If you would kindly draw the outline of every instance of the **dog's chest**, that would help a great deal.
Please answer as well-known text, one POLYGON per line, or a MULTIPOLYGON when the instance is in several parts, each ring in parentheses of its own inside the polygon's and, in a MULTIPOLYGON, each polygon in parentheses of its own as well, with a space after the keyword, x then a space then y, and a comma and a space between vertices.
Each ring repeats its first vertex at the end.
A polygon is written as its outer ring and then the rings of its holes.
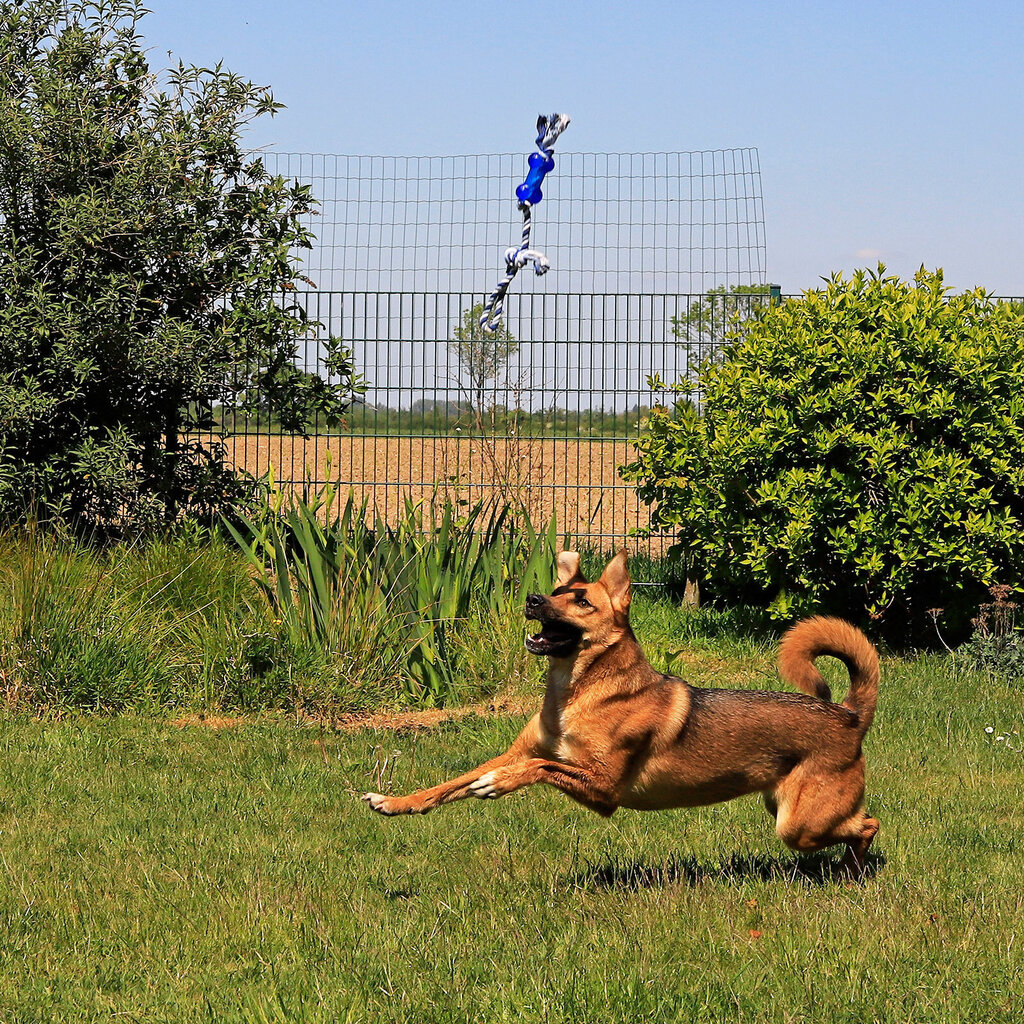
POLYGON ((570 670, 551 667, 549 671, 545 696, 540 718, 542 741, 549 756, 557 760, 569 760, 574 745, 567 720, 566 706, 571 680, 570 670))

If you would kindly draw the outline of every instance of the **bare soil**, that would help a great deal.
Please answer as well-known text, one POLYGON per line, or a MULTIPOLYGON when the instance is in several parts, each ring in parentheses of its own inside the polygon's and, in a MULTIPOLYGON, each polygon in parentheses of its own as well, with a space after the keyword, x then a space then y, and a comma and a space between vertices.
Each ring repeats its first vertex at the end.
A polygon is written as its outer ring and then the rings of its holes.
POLYGON ((202 713, 191 713, 172 720, 171 724, 180 729, 191 727, 206 728, 215 731, 242 727, 246 720, 242 718, 206 714, 202 713))
MULTIPOLYGON (((521 716, 537 710, 538 702, 513 699, 497 699, 488 702, 449 708, 399 711, 373 711, 345 713, 332 717, 302 714, 295 720, 302 725, 327 727, 345 732, 374 731, 401 732, 415 732, 437 728, 446 723, 474 717, 521 716)), ((215 731, 243 728, 249 720, 243 717, 214 715, 202 713, 188 713, 172 720, 170 724, 180 729, 191 728, 203 728, 215 731)))
POLYGON ((370 730, 402 732, 428 730, 452 721, 475 717, 516 716, 524 715, 538 710, 539 700, 531 702, 510 700, 469 705, 444 709, 430 709, 415 711, 362 713, 344 715, 330 723, 335 727, 347 732, 370 730))
POLYGON ((328 480, 353 489, 357 501, 366 498, 385 520, 401 514, 407 495, 418 501, 436 496, 470 501, 497 498, 524 508, 537 523, 556 515, 559 529, 607 548, 627 541, 632 531, 648 524, 647 508, 620 478, 617 469, 634 456, 630 442, 567 438, 542 439, 518 438, 391 436, 331 436, 306 439, 275 435, 226 437, 228 455, 235 465, 260 476, 272 468, 277 483, 296 487, 306 480, 316 483, 328 480))

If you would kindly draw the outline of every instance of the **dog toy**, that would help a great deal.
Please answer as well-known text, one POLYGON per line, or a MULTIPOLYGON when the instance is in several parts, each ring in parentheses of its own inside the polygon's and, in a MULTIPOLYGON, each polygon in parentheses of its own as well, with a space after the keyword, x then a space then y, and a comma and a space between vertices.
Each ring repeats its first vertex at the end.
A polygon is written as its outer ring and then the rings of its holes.
POLYGON ((523 218, 523 231, 520 245, 511 247, 505 252, 506 276, 496 287, 485 304, 480 324, 485 333, 493 333, 498 329, 506 293, 517 272, 531 260, 538 277, 550 270, 550 263, 543 253, 530 248, 532 210, 542 199, 541 185, 546 174, 554 168, 553 149, 556 140, 569 124, 570 117, 561 113, 538 117, 536 143, 538 151, 530 154, 528 161, 529 170, 525 181, 516 188, 515 193, 523 218))

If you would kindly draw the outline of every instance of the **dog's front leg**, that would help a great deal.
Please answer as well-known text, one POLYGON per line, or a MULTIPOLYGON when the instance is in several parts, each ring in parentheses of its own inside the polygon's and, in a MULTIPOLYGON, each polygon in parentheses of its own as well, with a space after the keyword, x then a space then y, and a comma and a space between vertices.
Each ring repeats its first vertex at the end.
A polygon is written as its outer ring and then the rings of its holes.
POLYGON ((496 758, 490 760, 461 776, 438 785, 403 796, 388 796, 370 792, 363 794, 362 799, 375 811, 388 816, 404 814, 426 813, 438 806, 474 795, 471 791, 472 784, 483 776, 514 764, 524 757, 513 749, 496 758))
POLYGON ((376 793, 365 793, 362 798, 374 811, 386 815, 425 813, 443 804, 473 796, 470 786, 484 775, 511 767, 537 756, 543 750, 542 733, 539 715, 535 715, 528 723, 509 749, 503 754, 486 762, 469 772, 445 783, 404 796, 387 796, 376 793))
POLYGON ((533 784, 547 784, 555 787, 579 803, 604 816, 609 817, 618 807, 621 787, 610 777, 588 768, 539 758, 532 758, 514 764, 498 765, 478 777, 469 787, 470 795, 485 799, 493 799, 533 784))

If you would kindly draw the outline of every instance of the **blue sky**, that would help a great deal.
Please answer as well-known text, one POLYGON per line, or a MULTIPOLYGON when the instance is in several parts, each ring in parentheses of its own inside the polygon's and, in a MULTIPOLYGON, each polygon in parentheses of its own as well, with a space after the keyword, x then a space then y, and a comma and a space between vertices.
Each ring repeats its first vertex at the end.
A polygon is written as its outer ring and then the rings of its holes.
POLYGON ((322 3, 299 0, 148 0, 153 12, 141 22, 154 66, 166 60, 166 51, 198 65, 218 62, 272 90, 288 109, 253 128, 251 144, 293 151, 388 155, 429 155, 529 151, 536 114, 557 109, 574 118, 558 148, 580 152, 651 152, 755 146, 759 150, 765 204, 768 276, 789 292, 816 286, 822 276, 884 261, 892 272, 908 277, 922 264, 945 269, 947 283, 958 289, 981 285, 996 294, 1024 296, 1024 16, 1016 3, 981 0, 972 4, 939 2, 766 3, 641 0, 613 2, 427 2, 410 0, 322 3))

